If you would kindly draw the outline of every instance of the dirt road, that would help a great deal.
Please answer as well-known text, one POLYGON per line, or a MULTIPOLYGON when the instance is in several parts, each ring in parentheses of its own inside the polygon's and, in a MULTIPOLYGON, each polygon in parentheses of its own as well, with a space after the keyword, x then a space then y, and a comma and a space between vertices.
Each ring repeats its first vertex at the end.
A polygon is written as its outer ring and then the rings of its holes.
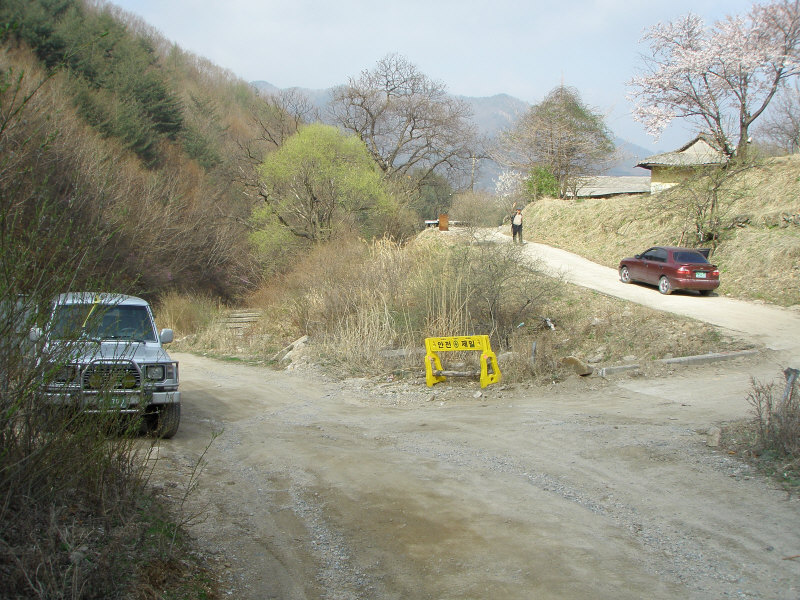
MULTIPOLYGON (((478 396, 478 384, 449 382, 428 390, 423 380, 379 383, 357 380, 335 383, 309 371, 283 372, 180 354, 184 413, 178 436, 161 444, 157 476, 164 481, 163 492, 179 498, 197 458, 215 430, 224 430, 209 450, 199 486, 184 508, 185 515, 204 509, 206 520, 194 522, 190 529, 206 552, 216 556, 232 598, 418 599, 751 598, 800 599, 800 502, 723 452, 706 446, 708 427, 747 415, 750 375, 772 380, 796 353, 781 331, 772 342, 782 351, 710 366, 681 368, 658 378, 575 379, 551 388, 493 385, 478 396)), ((725 298, 674 297, 687 306, 725 298)), ((655 289, 641 289, 651 297, 662 299, 655 289)))

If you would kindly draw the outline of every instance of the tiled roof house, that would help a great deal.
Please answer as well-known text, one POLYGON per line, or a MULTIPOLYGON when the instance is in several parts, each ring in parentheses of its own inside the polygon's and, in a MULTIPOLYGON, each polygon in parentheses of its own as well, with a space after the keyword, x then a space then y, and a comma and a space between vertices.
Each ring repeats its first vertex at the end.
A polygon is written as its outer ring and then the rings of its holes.
POLYGON ((646 176, 590 176, 581 178, 575 196, 580 198, 585 197, 607 197, 619 195, 634 194, 645 194, 650 192, 650 177, 646 176))
POLYGON ((680 183, 695 174, 698 167, 703 167, 726 164, 728 159, 717 147, 711 138, 705 134, 700 134, 687 144, 675 151, 651 156, 643 160, 635 166, 651 170, 650 189, 651 193, 657 193, 680 183))

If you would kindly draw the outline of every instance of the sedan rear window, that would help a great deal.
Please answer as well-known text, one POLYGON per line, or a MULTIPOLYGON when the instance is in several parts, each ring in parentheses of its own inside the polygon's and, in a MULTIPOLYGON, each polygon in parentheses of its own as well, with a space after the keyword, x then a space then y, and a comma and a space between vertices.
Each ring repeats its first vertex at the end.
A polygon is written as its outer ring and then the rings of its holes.
POLYGON ((707 258, 698 252, 694 252, 683 251, 679 252, 674 252, 674 261, 678 263, 699 264, 708 264, 707 258))

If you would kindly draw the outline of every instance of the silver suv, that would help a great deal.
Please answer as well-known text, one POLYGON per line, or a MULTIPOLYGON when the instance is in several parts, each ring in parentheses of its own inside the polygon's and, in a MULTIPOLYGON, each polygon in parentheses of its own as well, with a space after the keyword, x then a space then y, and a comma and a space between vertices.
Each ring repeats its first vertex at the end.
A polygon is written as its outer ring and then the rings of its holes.
POLYGON ((180 401, 178 363, 173 361, 161 345, 173 341, 173 330, 165 329, 158 334, 149 304, 143 299, 131 296, 101 293, 70 293, 58 295, 53 302, 48 324, 44 330, 34 329, 30 336, 35 341, 43 340, 42 357, 54 364, 54 372, 48 374, 45 394, 50 403, 76 407, 89 412, 112 412, 142 414, 148 430, 163 438, 170 438, 177 432, 180 421, 180 401))

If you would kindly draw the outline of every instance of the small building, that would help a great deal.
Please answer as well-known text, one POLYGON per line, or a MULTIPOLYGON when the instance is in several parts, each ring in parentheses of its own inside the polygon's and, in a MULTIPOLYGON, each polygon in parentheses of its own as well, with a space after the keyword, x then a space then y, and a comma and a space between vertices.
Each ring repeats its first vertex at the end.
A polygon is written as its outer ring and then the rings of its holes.
MULTIPOLYGON (((585 198, 589 197, 598 198, 603 198, 613 196, 632 194, 645 194, 650 192, 651 186, 650 177, 646 176, 589 176, 580 178, 575 195, 576 198, 585 198)), ((571 196, 570 192, 567 196, 571 196)))
POLYGON ((696 174, 698 168, 704 167, 725 165, 728 159, 719 149, 711 137, 702 133, 687 144, 675 151, 651 156, 643 160, 635 166, 651 170, 650 185, 650 193, 656 193, 662 191, 679 184, 696 174))

